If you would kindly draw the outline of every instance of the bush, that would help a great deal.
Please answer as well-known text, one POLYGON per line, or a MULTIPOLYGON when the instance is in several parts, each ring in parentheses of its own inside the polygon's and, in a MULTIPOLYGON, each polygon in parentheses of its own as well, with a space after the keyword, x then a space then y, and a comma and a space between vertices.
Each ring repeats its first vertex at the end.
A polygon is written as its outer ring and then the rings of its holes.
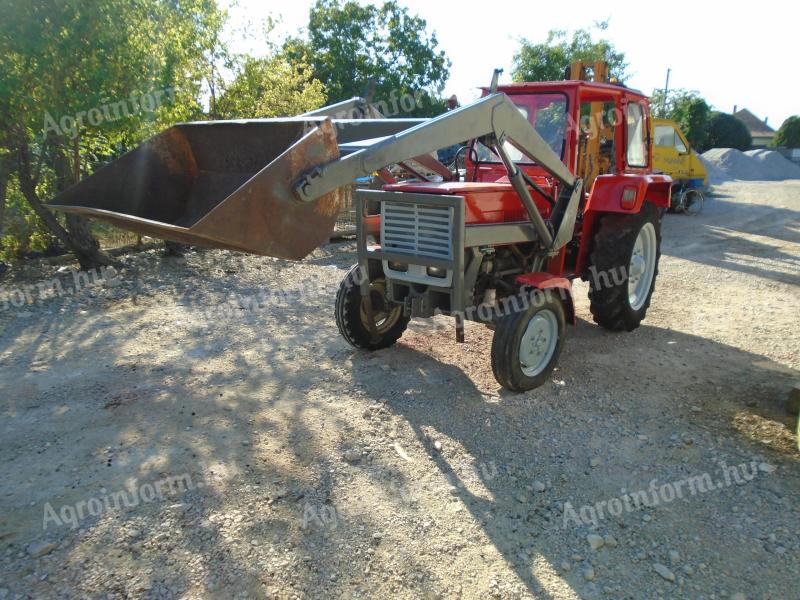
POLYGON ((791 148, 800 148, 800 116, 795 115, 786 119, 777 132, 771 144, 773 146, 791 148))
POLYGON ((709 130, 708 143, 708 148, 734 148, 743 151, 749 149, 752 144, 752 138, 746 126, 738 119, 732 115, 724 113, 716 112, 711 117, 709 130))

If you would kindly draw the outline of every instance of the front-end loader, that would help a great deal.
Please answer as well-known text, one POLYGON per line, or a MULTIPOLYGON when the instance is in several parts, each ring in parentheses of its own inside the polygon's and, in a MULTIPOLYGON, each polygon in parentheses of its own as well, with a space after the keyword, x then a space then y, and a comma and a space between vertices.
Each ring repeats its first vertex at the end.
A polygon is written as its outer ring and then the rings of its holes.
POLYGON ((370 351, 389 347, 399 339, 411 318, 442 314, 454 317, 457 341, 464 341, 464 321, 481 322, 494 331, 490 362, 500 385, 521 392, 545 383, 561 353, 567 325, 576 321, 570 282, 579 277, 589 281, 593 319, 606 329, 631 331, 644 319, 655 284, 660 249, 660 214, 670 203, 671 178, 653 173, 650 113, 646 96, 621 86, 582 80, 497 86, 496 79, 479 100, 431 119, 385 119, 366 108, 354 119, 348 110, 365 106, 356 101, 336 107, 293 118, 177 124, 55 198, 51 206, 168 240, 298 260, 327 240, 356 178, 377 175, 385 185, 353 191, 357 220, 357 262, 343 280, 336 297, 335 318, 342 335, 352 346, 370 351), (436 150, 466 141, 464 168, 452 172, 432 158, 436 150))

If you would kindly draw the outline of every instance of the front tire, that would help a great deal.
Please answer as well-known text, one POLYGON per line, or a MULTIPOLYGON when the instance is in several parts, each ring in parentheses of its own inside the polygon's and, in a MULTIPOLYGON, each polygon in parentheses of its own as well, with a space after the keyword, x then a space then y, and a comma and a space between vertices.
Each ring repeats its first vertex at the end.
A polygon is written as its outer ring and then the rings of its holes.
POLYGON ((659 211, 655 205, 645 202, 639 213, 630 215, 607 214, 600 218, 600 224, 594 239, 594 248, 591 255, 592 264, 589 275, 590 287, 589 295, 591 312, 595 322, 607 329, 615 331, 632 331, 640 325, 650 304, 658 270, 661 237, 659 211))
POLYGON ((370 280, 370 295, 373 305, 373 315, 378 335, 376 339, 372 339, 369 328, 365 306, 360 290, 360 270, 357 264, 352 267, 342 281, 336 296, 335 313, 337 326, 341 334, 349 344, 359 349, 376 350, 388 347, 396 343, 407 327, 410 318, 403 315, 403 306, 390 304, 386 298, 386 280, 379 263, 370 262, 369 274, 370 280))
POLYGON ((496 379, 500 385, 510 390, 521 392, 533 389, 545 383, 557 363, 564 343, 565 327, 565 316, 563 303, 549 292, 536 292, 532 299, 532 305, 523 310, 502 316, 497 321, 491 352, 492 368, 496 379))

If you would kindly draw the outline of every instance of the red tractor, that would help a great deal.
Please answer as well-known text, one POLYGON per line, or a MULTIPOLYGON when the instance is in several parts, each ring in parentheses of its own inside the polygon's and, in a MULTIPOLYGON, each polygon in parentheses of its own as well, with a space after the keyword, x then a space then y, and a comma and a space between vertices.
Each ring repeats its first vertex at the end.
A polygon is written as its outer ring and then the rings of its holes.
POLYGON ((576 323, 570 281, 578 276, 590 282, 591 311, 596 322, 609 330, 632 331, 644 319, 655 284, 659 257, 661 212, 669 206, 671 181, 667 176, 653 174, 648 101, 643 95, 620 86, 582 81, 523 83, 498 87, 496 92, 484 94, 485 112, 477 115, 500 127, 467 143, 463 181, 410 182, 384 186, 382 191, 360 191, 356 196, 359 211, 358 264, 348 273, 337 294, 336 315, 339 330, 347 341, 358 348, 379 349, 395 344, 412 317, 429 317, 438 312, 455 316, 458 338, 463 341, 463 320, 479 321, 495 330, 491 354, 492 367, 498 383, 512 390, 528 390, 543 384, 556 364, 564 341, 566 323, 576 323))
POLYGON ((358 261, 343 280, 336 298, 336 322, 343 337, 355 347, 373 351, 391 346, 401 337, 411 318, 446 314, 455 318, 457 340, 463 341, 464 320, 480 322, 495 330, 490 361, 499 384, 514 391, 530 390, 544 383, 559 359, 567 323, 576 323, 570 283, 576 276, 589 281, 592 313, 597 324, 614 331, 633 331, 644 319, 655 285, 660 249, 660 215, 670 204, 671 178, 652 172, 651 118, 647 97, 623 86, 581 80, 496 86, 496 79, 480 100, 432 119, 382 119, 355 100, 295 118, 185 124, 173 127, 54 199, 55 208, 91 216, 162 238, 298 260, 327 239, 354 179, 377 174, 387 183, 380 189, 355 190, 358 261), (463 143, 463 169, 449 169, 431 157, 434 150, 463 143), (412 179, 393 183, 394 165, 414 175, 412 179))

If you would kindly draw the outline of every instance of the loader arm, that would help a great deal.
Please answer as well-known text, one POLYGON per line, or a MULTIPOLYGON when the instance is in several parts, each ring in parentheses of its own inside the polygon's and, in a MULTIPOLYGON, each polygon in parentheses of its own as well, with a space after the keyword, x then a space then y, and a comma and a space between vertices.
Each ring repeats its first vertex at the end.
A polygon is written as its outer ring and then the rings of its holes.
POLYGON ((492 145, 505 164, 510 181, 525 207, 532 223, 545 246, 553 252, 570 240, 582 189, 581 180, 574 176, 525 117, 519 111, 505 93, 495 93, 470 104, 385 138, 368 147, 310 170, 295 185, 295 195, 302 201, 313 201, 347 184, 356 178, 369 175, 389 165, 402 162, 446 146, 457 144, 465 140, 490 136, 492 145), (560 181, 564 187, 554 211, 558 221, 552 224, 554 231, 549 229, 534 204, 520 170, 508 156, 503 147, 505 140, 509 142, 560 181))
POLYGON ((517 148, 535 161, 568 187, 574 187, 576 178, 504 93, 498 93, 483 98, 471 104, 436 117, 396 134, 391 135, 369 147, 312 170, 296 185, 296 194, 300 200, 312 201, 358 177, 366 176, 388 165, 397 163, 466 140, 493 134, 497 139, 506 138, 517 148))

